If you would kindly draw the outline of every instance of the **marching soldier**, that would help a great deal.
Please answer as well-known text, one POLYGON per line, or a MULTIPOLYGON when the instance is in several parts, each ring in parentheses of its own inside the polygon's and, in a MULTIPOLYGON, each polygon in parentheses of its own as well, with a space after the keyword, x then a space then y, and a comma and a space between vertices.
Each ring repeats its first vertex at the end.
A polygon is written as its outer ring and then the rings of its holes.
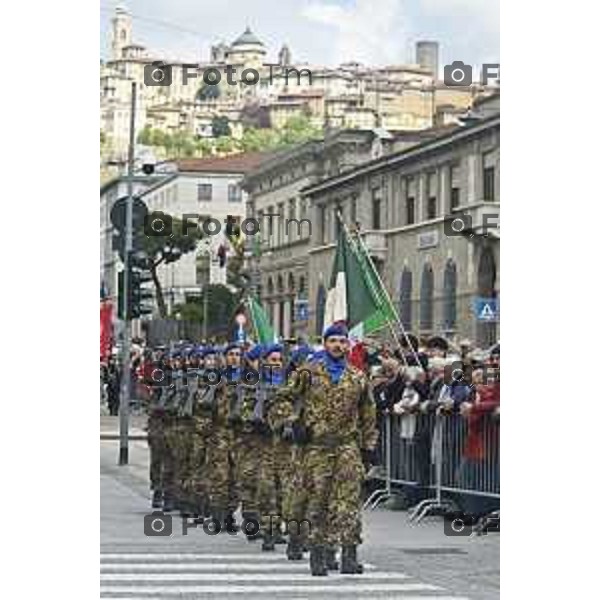
POLYGON ((276 477, 279 481, 281 492, 281 513, 286 524, 289 538, 286 553, 289 560, 302 560, 307 536, 307 532, 301 528, 301 524, 306 522, 306 475, 304 467, 304 448, 306 440, 304 423, 303 400, 300 390, 301 383, 300 379, 307 353, 291 357, 290 366, 292 370, 288 372, 286 384, 278 390, 273 401, 268 404, 268 422, 274 434, 274 452, 276 477))
POLYGON ((206 368, 204 378, 209 385, 213 384, 214 390, 213 428, 209 439, 207 461, 210 466, 209 480, 211 515, 223 528, 225 523, 233 523, 233 512, 237 509, 238 502, 235 496, 235 488, 233 474, 232 449, 234 445, 234 434, 230 417, 231 411, 231 406, 236 404, 235 384, 239 383, 241 372, 241 348, 235 344, 229 344, 225 349, 224 354, 227 368, 224 373, 227 377, 223 377, 218 369, 213 370, 206 368))
POLYGON ((364 374, 347 363, 346 357, 349 347, 346 327, 338 324, 329 327, 324 334, 325 350, 308 363, 308 371, 301 372, 295 394, 303 399, 303 418, 306 429, 307 444, 304 450, 303 464, 306 471, 308 503, 307 514, 311 529, 309 534, 311 574, 317 576, 327 575, 326 546, 336 544, 342 545, 340 573, 355 574, 363 573, 362 565, 357 561, 357 547, 361 542, 360 497, 365 472, 364 459, 372 454, 377 442, 376 416, 375 405, 364 374))

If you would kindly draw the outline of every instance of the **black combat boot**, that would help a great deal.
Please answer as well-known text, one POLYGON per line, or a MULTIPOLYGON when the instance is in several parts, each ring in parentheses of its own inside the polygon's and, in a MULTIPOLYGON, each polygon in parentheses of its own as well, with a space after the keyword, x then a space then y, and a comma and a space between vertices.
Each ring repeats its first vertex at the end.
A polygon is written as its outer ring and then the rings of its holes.
POLYGON ((343 545, 341 553, 341 567, 340 572, 343 574, 363 574, 363 565, 357 562, 357 545, 343 545))
POLYGON ((158 509, 162 507, 163 496, 162 491, 163 490, 155 489, 153 493, 152 502, 152 508, 154 509, 158 509))
POLYGON ((174 504, 174 500, 171 494, 165 493, 163 499, 163 511, 166 512, 172 512, 175 508, 174 504))
POLYGON ((325 546, 316 544, 316 545, 311 546, 310 552, 310 562, 311 574, 314 576, 325 576, 328 574, 327 569, 325 562, 325 546))
POLYGON ((336 548, 332 545, 325 545, 325 560, 326 566, 328 570, 339 570, 339 564, 336 558, 336 548))
POLYGON ((236 533, 240 531, 240 526, 236 523, 234 515, 235 509, 228 509, 225 515, 226 522, 222 524, 224 530, 227 524, 229 530, 236 533))
POLYGON ((288 560, 303 560, 303 554, 299 536, 290 533, 289 540, 288 545, 287 543, 286 553, 288 560))
POLYGON ((276 530, 273 534, 273 539, 274 543, 278 545, 281 544, 287 544, 287 540, 285 536, 278 530, 276 530))
POLYGON ((275 549, 274 537, 268 532, 265 532, 263 536, 262 549, 262 551, 274 551, 275 549))

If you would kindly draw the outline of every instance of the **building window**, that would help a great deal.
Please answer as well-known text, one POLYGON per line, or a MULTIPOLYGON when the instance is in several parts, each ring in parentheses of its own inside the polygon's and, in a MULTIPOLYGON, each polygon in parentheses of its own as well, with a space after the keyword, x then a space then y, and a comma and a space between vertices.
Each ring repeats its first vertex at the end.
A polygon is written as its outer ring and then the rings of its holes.
POLYGON ((284 204, 280 202, 277 206, 277 211, 278 217, 276 217, 277 239, 277 245, 281 247, 284 243, 284 221, 285 223, 284 214, 284 204))
POLYGON ((411 196, 406 198, 406 224, 411 225, 415 223, 415 198, 411 196))
POLYGON ((206 202, 212 200, 212 184, 197 184, 197 198, 199 202, 206 202))
POLYGON ((430 264, 428 262, 423 269, 421 280, 420 299, 420 330, 429 331, 433 329, 433 301, 434 279, 433 270, 430 264))
POLYGON ((460 205, 460 167, 458 164, 450 167, 450 171, 449 175, 450 181, 450 212, 456 210, 460 205))
POLYGON ((400 319, 405 330, 410 331, 412 328, 412 273, 409 269, 405 268, 402 273, 400 283, 400 319))
POLYGON ((427 218, 431 220, 431 219, 435 219, 437 216, 437 200, 435 196, 433 196, 428 198, 427 207, 427 218))
POLYGON ((451 188, 450 197, 450 211, 454 211, 457 210, 460 205, 460 189, 457 187, 453 187, 451 188))
POLYGON ((489 166, 484 168, 483 175, 483 197, 484 201, 495 202, 495 170, 493 166, 489 166))
POLYGON ((381 229, 381 212, 382 196, 382 192, 381 188, 375 188, 372 193, 372 229, 377 230, 381 229))
POLYGON ((242 190, 238 184, 228 184, 228 202, 242 202, 242 190))
POLYGON ((437 173, 427 173, 427 219, 435 219, 437 216, 437 173))
POLYGON ((455 329, 456 325, 456 312, 457 272, 455 263, 451 260, 448 260, 444 273, 444 323, 446 331, 451 331, 455 329))
POLYGON ((320 243, 325 244, 326 242, 326 211, 325 206, 321 205, 318 207, 319 213, 319 224, 320 228, 319 233, 320 243))

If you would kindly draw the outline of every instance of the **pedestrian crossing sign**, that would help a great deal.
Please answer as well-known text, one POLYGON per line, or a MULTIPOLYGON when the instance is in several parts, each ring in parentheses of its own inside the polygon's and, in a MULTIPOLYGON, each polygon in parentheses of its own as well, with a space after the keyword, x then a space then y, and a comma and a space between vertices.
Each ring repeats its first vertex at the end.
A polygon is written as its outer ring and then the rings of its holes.
POLYGON ((499 320, 499 309, 498 300, 494 298, 476 298, 474 302, 474 310, 477 320, 491 322, 495 322, 499 320))

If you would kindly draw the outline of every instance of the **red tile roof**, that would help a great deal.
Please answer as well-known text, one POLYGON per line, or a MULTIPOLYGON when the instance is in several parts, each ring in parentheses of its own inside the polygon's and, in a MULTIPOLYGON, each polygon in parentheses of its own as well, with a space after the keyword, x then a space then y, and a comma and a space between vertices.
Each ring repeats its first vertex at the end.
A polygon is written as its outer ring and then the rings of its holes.
POLYGON ((206 172, 229 173, 246 173, 259 165, 270 157, 272 153, 262 152, 251 152, 247 153, 239 153, 221 157, 192 158, 184 159, 180 159, 176 161, 179 172, 206 172))

